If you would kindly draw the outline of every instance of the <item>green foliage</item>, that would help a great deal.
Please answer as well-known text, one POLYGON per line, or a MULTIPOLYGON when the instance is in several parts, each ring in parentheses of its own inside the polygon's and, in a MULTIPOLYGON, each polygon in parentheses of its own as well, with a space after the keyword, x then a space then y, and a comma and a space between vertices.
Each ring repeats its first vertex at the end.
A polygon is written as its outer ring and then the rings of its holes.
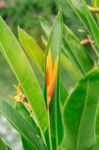
POLYGON ((0 40, 0 44, 4 55, 11 67, 16 76, 16 77, 22 85, 23 88, 27 96, 28 97, 31 104, 32 105, 34 105, 33 110, 36 116, 38 116, 37 119, 40 126, 43 130, 46 128, 47 124, 47 113, 45 108, 43 95, 37 80, 35 75, 24 53, 21 47, 16 39, 9 29, 8 29, 6 25, 2 19, 1 17, 0 19, 0 32, 2 36, 1 36, 0 40), (4 33, 6 33, 6 35, 7 41, 4 37, 3 39, 4 33), (42 111, 40 114, 39 111, 42 107, 42 111), (35 101, 35 99, 38 99, 38 101, 35 101), (23 61, 22 62, 22 63, 19 62, 23 61), (36 93, 35 91, 36 88, 36 93), (6 40, 6 44, 5 42, 6 40), (24 79, 25 77, 25 81, 24 79))
POLYGON ((29 36, 26 32, 19 28, 18 29, 19 39, 22 46, 28 55, 31 59, 33 61, 34 61, 37 66, 40 70, 42 72, 43 71, 44 73, 44 60, 45 62, 44 57, 44 53, 43 52, 34 39, 29 36))
POLYGON ((1 138, 0 140, 0 149, 3 150, 10 150, 8 146, 7 147, 7 143, 6 145, 5 143, 1 138))
POLYGON ((40 138, 38 138, 38 136, 36 132, 35 131, 35 127, 34 129, 32 124, 32 126, 28 123, 29 122, 25 120, 22 116, 23 115, 18 114, 20 113, 18 112, 13 108, 6 102, 5 101, 4 99, 0 98, 0 113, 2 113, 7 119, 20 133, 28 142, 30 146, 31 145, 33 149, 37 149, 39 150, 39 146, 42 150, 45 150, 46 148, 44 144, 42 142, 40 138))
MULTIPOLYGON (((63 24, 62 11, 60 10, 53 24, 52 29, 50 24, 42 17, 40 21, 43 29, 45 33, 42 37, 43 43, 46 48, 45 53, 42 49, 32 37, 22 29, 18 27, 18 35, 20 44, 13 34, 9 28, 5 23, 1 17, 0 20, 0 48, 1 52, 10 66, 18 81, 21 84, 23 92, 21 90, 19 85, 17 88, 17 94, 14 98, 16 105, 15 107, 7 102, 5 97, 4 98, 0 97, 0 112, 13 126, 19 133, 25 150, 56 150, 60 149, 69 150, 83 150, 87 149, 94 150, 92 149, 99 150, 99 106, 98 102, 99 92, 99 74, 98 59, 94 59, 90 55, 90 54, 85 46, 81 44, 80 40, 68 26, 63 24), (43 84, 44 88, 44 92, 43 93, 34 68, 30 62, 31 60, 35 66, 38 72, 41 72, 41 76, 45 80, 43 84), (71 87, 69 83, 66 87, 65 85, 69 81, 74 82, 71 87), (64 70, 65 77, 63 78, 62 70, 64 70), (93 67, 95 63, 97 67, 93 67)), ((98 40, 98 26, 97 22, 94 17, 90 12, 85 2, 77 1, 70 1, 68 0, 68 4, 81 20, 86 29, 85 32, 86 36, 90 37, 89 42, 92 48, 93 52, 97 57, 99 56, 98 49, 99 45, 98 40)), ((1 139, 0 145, 7 147, 1 139)))
POLYGON ((96 112, 98 103, 98 99, 99 87, 98 89, 99 81, 99 70, 97 69, 95 69, 89 73, 81 80, 80 81, 72 93, 68 98, 67 101, 64 106, 64 111, 63 113, 64 117, 64 121, 66 132, 66 149, 69 150, 74 150, 78 149, 82 150, 87 149, 93 149, 96 143, 96 136, 95 132, 96 120, 96 112), (94 89, 94 93, 93 91, 94 89))

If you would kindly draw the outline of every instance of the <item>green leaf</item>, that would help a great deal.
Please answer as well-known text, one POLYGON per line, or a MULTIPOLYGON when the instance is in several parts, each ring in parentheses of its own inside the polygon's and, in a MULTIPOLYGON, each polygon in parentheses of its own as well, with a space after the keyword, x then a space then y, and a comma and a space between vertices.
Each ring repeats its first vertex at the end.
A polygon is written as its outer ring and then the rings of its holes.
POLYGON ((37 133, 40 135, 40 131, 38 127, 34 121, 33 118, 34 117, 30 115, 33 115, 29 113, 29 112, 22 103, 17 103, 15 108, 24 118, 34 129, 36 132, 37 133))
POLYGON ((2 48, 2 53, 3 51, 4 56, 8 62, 12 69, 19 82, 21 83, 23 89, 31 104, 37 120, 39 124, 39 125, 43 131, 44 131, 47 126, 48 120, 47 113, 44 101, 44 98, 38 82, 34 73, 23 51, 21 47, 16 39, 10 30, 5 23, 1 17, 0 19, 0 44, 2 48))
POLYGON ((68 95, 68 93, 65 88, 63 84, 62 83, 61 81, 60 83, 60 101, 62 104, 63 107, 64 105, 64 104, 68 95))
POLYGON ((28 143, 26 139, 22 137, 22 142, 24 150, 33 150, 33 147, 28 143))
POLYGON ((42 16, 40 19, 40 24, 42 28, 47 36, 47 38, 50 34, 51 28, 51 26, 47 20, 45 20, 42 16))
POLYGON ((27 122, 26 119, 23 118, 21 114, 20 116, 20 113, 8 104, 4 99, 0 97, 0 112, 14 127, 15 128, 16 128, 21 135, 22 136, 26 139, 31 146, 32 146, 33 150, 39 150, 40 147, 42 150, 46 150, 46 148, 42 141, 38 136, 36 132, 32 126, 31 127, 30 123, 27 122))
POLYGON ((6 143, 0 138, 0 150, 10 150, 7 145, 8 144, 4 144, 6 143))
POLYGON ((26 52, 27 54, 31 59, 37 66, 43 74, 44 71, 44 65, 45 59, 43 51, 39 46, 34 39, 23 30, 19 28, 18 27, 18 32, 19 40, 22 46, 26 52))
POLYGON ((91 69, 93 66, 93 62, 89 56, 88 52, 87 51, 80 43, 80 41, 66 25, 64 27, 64 35, 63 35, 65 40, 66 44, 63 45, 65 46, 67 44, 69 47, 69 51, 66 46, 66 50, 65 48, 64 53, 67 49, 68 51, 70 60, 79 68, 82 73, 84 73, 91 69))
POLYGON ((93 0, 92 2, 94 7, 98 7, 99 5, 99 1, 97 0, 93 0))
POLYGON ((82 6, 82 10, 84 16, 85 15, 88 22, 88 24, 90 28, 90 30, 93 36, 95 41, 98 48, 99 50, 99 28, 96 22, 95 21, 95 20, 88 9, 86 5, 86 3, 81 0, 83 8, 82 6))
POLYGON ((97 140, 97 144, 95 148, 95 150, 98 150, 99 148, 99 102, 98 105, 97 111, 96 122, 96 130, 97 140))
MULTIPOLYGON (((16 109, 24 118, 34 129, 39 136, 40 136, 40 131, 33 119, 30 115, 31 115, 28 111, 23 104, 19 103, 17 103, 15 109, 16 107, 16 109)), ((25 150, 29 150, 27 149, 31 150, 34 149, 32 147, 22 135, 21 139, 22 139, 23 146, 25 150)))
POLYGON ((80 80, 78 84, 71 94, 69 96, 65 104, 63 113, 64 121, 66 136, 65 146, 66 150, 78 150, 93 149, 96 144, 96 136, 95 132, 96 120, 96 115, 98 103, 99 93, 99 69, 97 68, 95 69, 94 69, 84 76, 84 78, 80 80))
POLYGON ((60 67, 60 54, 61 48, 62 32, 63 25, 62 18, 62 14, 61 9, 58 13, 57 17, 53 26, 51 32, 48 43, 47 47, 47 51, 46 55, 50 49, 51 50, 53 61, 53 63, 54 65, 57 55, 59 59, 58 70, 56 79, 56 83, 53 95, 52 94, 51 103, 49 109, 49 133, 50 147, 51 145, 50 149, 56 150, 58 145, 59 144, 61 143, 63 136, 63 130, 62 119, 60 107, 60 83, 59 81, 60 77, 59 73, 60 67))
MULTIPOLYGON (((92 6, 98 8, 99 6, 99 0, 93 0, 92 2, 92 6)), ((96 12, 96 17, 99 25, 99 14, 97 13, 96 12)))
POLYGON ((90 35, 92 35, 95 41, 98 48, 99 50, 99 35, 98 32, 99 34, 99 29, 97 24, 95 20, 88 9, 86 5, 85 1, 81 0, 81 2, 79 2, 83 5, 80 5, 80 9, 78 9, 75 5, 73 1, 69 0, 67 1, 68 3, 74 11, 78 16, 84 25, 86 29, 87 27, 88 32, 89 30, 90 35))
POLYGON ((97 136, 97 143, 94 150, 99 150, 99 136, 97 136))
POLYGON ((69 4, 69 5, 75 13, 80 19, 83 24, 84 24, 85 28, 87 28, 88 31, 90 31, 89 28, 90 30, 87 19, 86 18, 83 14, 81 10, 82 10, 81 6, 81 2, 78 4, 80 4, 78 8, 77 5, 75 5, 74 1, 70 0, 65 0, 65 2, 69 4))
POLYGON ((74 63, 73 64, 71 60, 62 53, 61 54, 61 63, 63 66, 71 76, 75 81, 78 81, 81 77, 82 76, 80 70, 79 71, 77 67, 74 63))
POLYGON ((96 123, 96 133, 98 137, 99 135, 99 103, 98 106, 97 112, 96 123))

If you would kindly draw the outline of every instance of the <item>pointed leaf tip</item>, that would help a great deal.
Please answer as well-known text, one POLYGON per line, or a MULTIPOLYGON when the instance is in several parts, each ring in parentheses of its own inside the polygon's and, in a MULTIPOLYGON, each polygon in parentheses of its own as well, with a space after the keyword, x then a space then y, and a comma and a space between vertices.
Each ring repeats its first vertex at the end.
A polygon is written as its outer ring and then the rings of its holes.
POLYGON ((58 14, 56 18, 58 18, 55 20, 59 20, 57 19, 61 20, 62 18, 62 12, 61 7, 58 12, 58 14))

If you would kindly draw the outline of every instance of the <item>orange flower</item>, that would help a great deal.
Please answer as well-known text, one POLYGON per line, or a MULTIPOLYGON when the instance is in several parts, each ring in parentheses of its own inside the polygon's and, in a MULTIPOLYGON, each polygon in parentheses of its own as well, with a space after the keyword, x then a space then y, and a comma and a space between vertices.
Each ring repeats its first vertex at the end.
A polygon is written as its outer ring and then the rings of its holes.
POLYGON ((52 55, 50 50, 49 50, 46 63, 46 79, 47 93, 47 111, 49 109, 50 101, 51 103, 51 98, 53 94, 55 86, 57 73, 58 67, 58 57, 57 55, 53 68, 52 65, 52 55))

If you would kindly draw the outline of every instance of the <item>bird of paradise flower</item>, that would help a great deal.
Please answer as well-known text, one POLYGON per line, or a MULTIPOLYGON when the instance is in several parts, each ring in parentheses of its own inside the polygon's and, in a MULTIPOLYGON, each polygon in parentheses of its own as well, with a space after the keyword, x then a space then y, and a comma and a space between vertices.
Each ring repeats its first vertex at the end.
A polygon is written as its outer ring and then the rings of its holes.
POLYGON ((46 61, 46 80, 47 94, 47 110, 49 110, 49 108, 51 100, 55 87, 56 80, 58 67, 58 60, 59 60, 58 56, 56 57, 54 65, 52 63, 52 55, 51 50, 49 50, 46 61))

